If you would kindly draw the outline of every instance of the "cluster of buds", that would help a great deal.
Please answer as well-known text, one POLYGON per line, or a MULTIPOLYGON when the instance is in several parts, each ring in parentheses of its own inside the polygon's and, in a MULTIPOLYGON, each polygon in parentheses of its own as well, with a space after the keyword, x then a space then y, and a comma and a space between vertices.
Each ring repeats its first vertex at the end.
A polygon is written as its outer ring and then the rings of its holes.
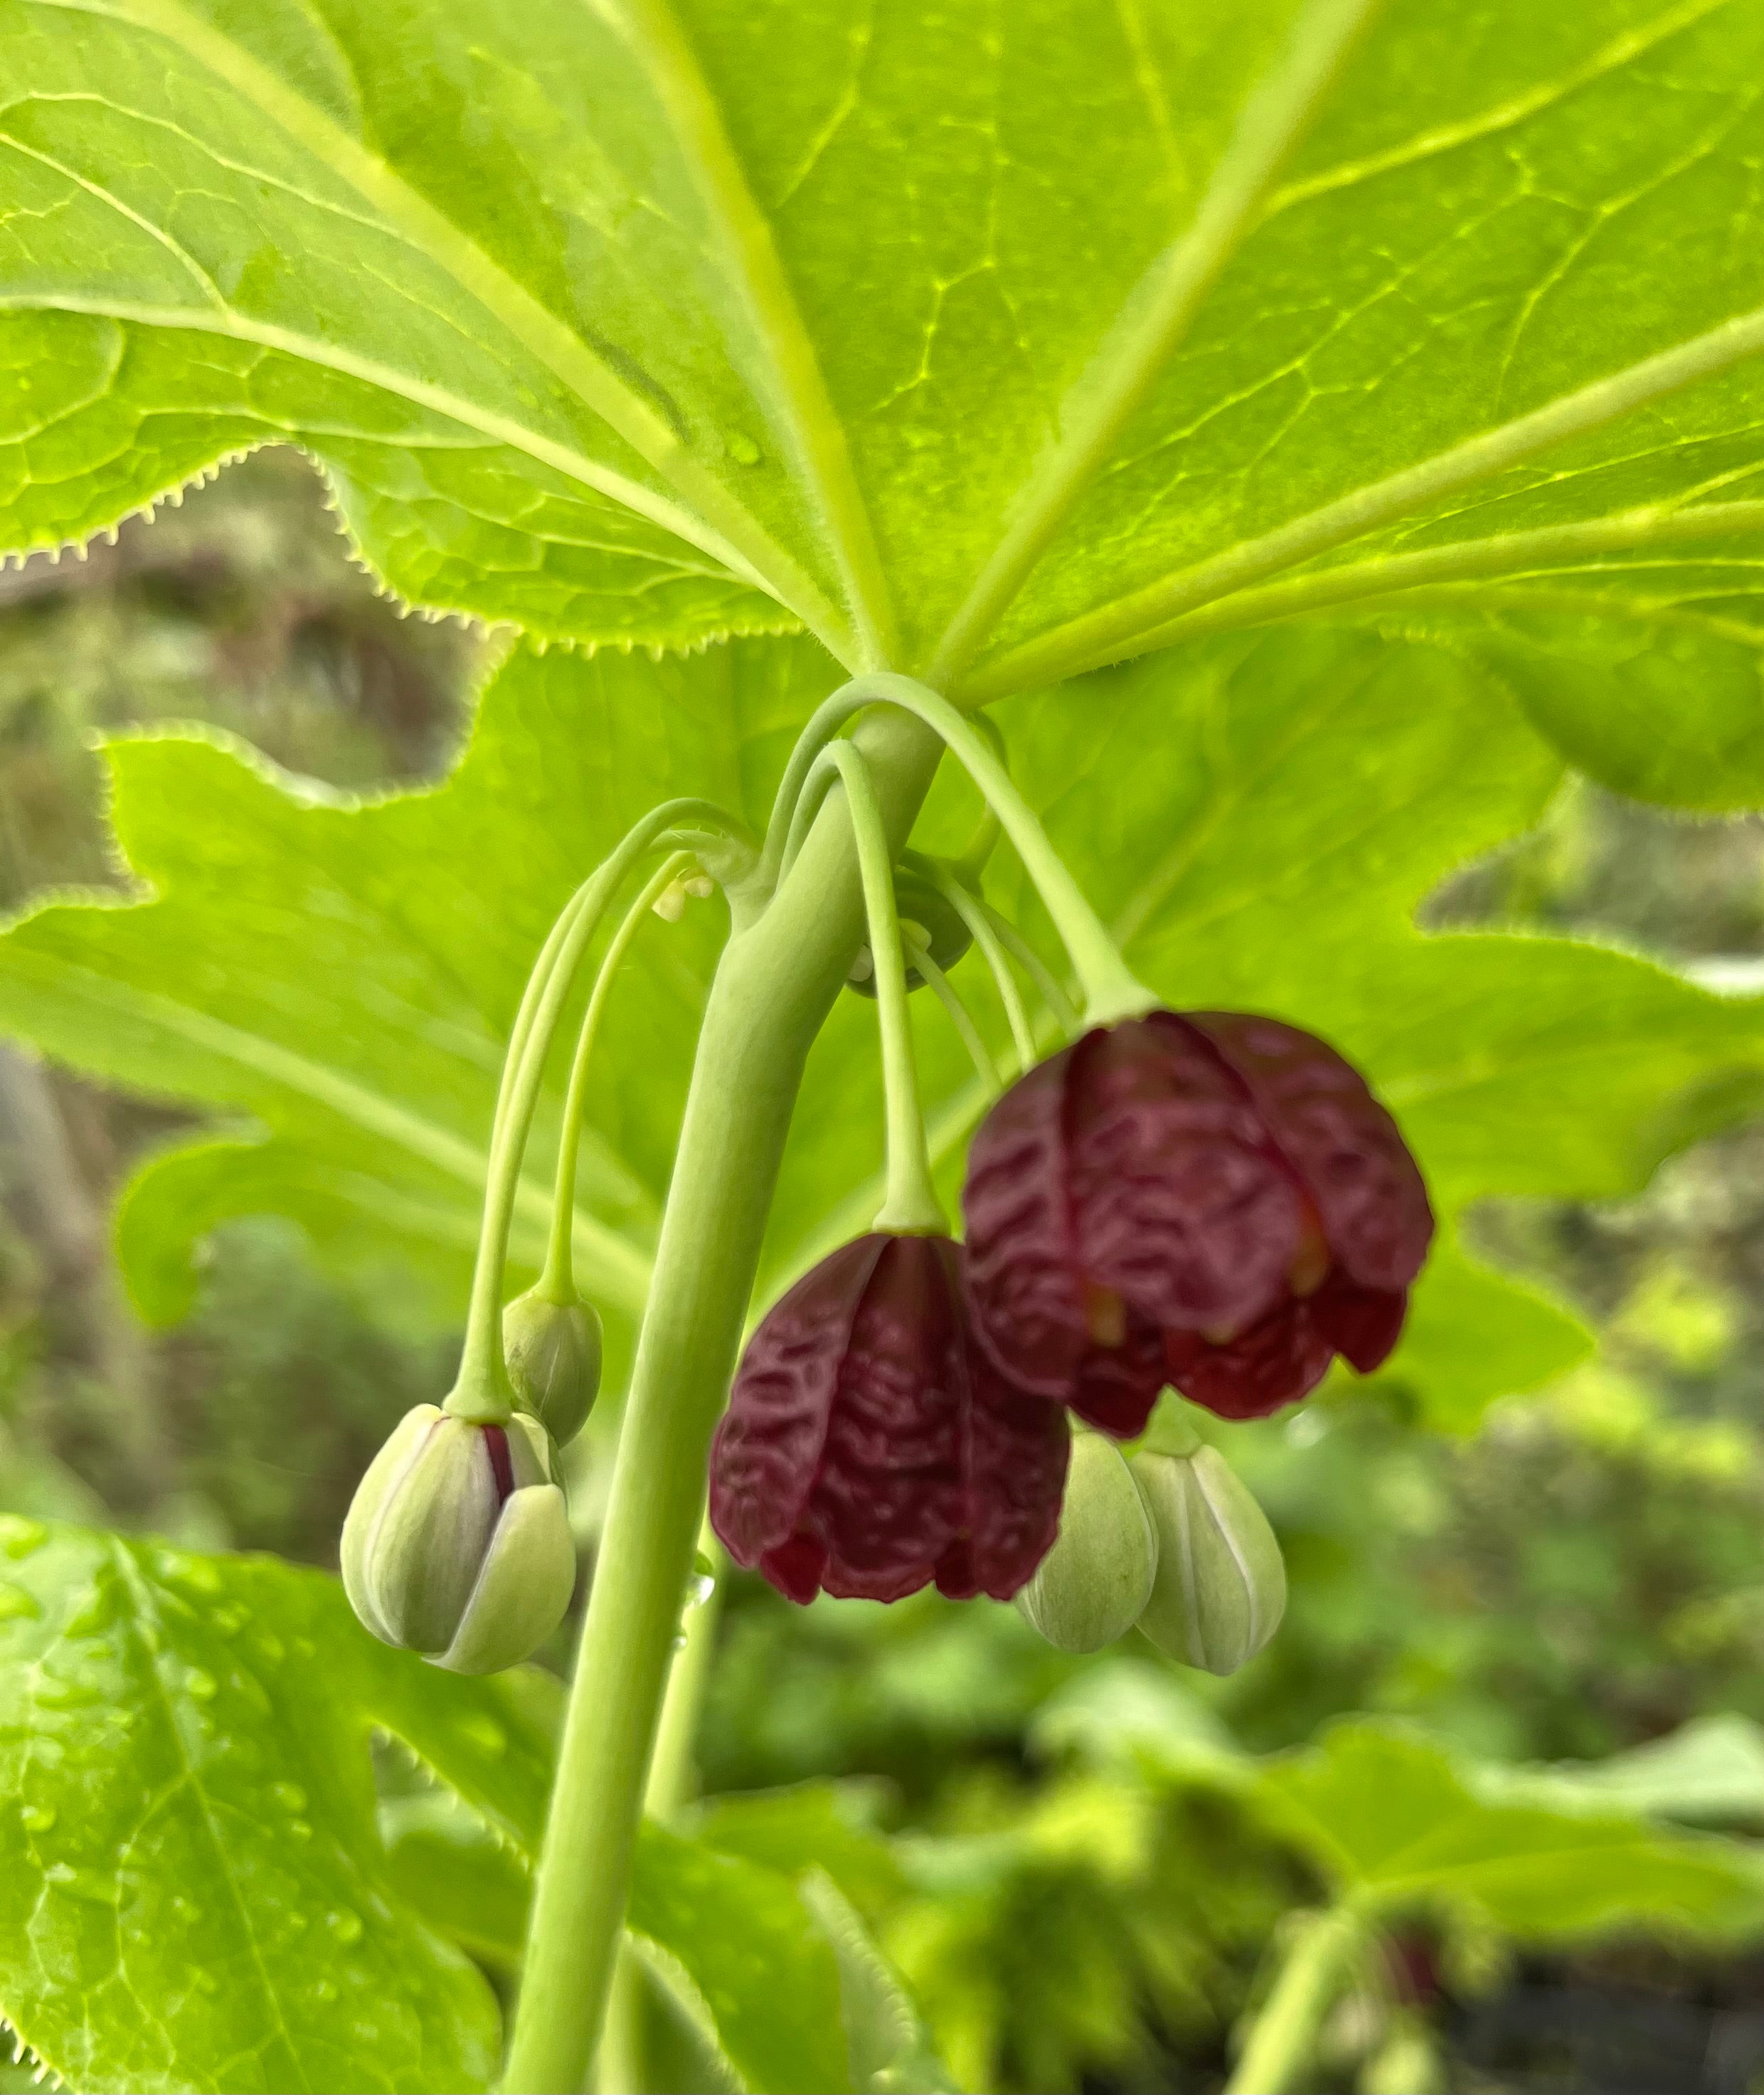
POLYGON ((1222 1675, 1237 1671, 1265 1645, 1282 1619, 1286 1598, 1285 1569, 1277 1540, 1261 1507, 1218 1451, 1178 1425, 1127 1457, 1107 1437, 1083 1429, 1076 1435, 1057 1539, 1017 1599, 1019 1610, 1051 1644, 1075 1654, 1097 1651, 1136 1627, 1161 1651, 1187 1665, 1222 1675))
POLYGON ((576 1553, 559 1470, 558 1448, 581 1428, 599 1389, 601 1324, 590 1304, 547 1295, 541 1283, 509 1303, 501 1319, 507 1374, 517 1406, 503 1422, 462 1416, 426 1403, 408 1411, 364 1474, 345 1522, 340 1553, 344 1586, 359 1619, 381 1641, 419 1652, 446 1669, 473 1675, 499 1670, 531 1656, 561 1622, 575 1588, 576 1553))
POLYGON ((1091 1649, 1136 1622, 1187 1662, 1229 1671, 1266 1640, 1284 1601, 1278 1553, 1258 1508, 1214 1450, 1138 1453, 1130 1470, 1108 1439, 1069 1435, 1067 1412, 1117 1440, 1139 1436, 1166 1385, 1226 1419, 1259 1418, 1307 1395, 1337 1354, 1370 1372, 1394 1347, 1433 1226, 1422 1178, 1393 1122, 1350 1065, 1313 1036, 1265 1018, 1161 1012, 1091 1032, 1026 1075, 995 1105, 973 1143, 963 1202, 968 1239, 871 1234, 831 1254, 779 1300, 749 1343, 712 1452, 711 1519, 731 1555, 800 1602, 819 1592, 891 1601, 934 1583, 947 1595, 1011 1597, 1037 1579, 1024 1605, 1057 1643, 1091 1649))

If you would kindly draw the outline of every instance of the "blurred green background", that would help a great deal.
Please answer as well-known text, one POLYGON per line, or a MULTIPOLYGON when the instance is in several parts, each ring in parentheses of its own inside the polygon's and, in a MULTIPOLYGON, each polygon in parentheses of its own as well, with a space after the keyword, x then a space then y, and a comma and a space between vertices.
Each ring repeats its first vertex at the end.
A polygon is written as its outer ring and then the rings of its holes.
MULTIPOLYGON (((1264 1752, 1300 1743, 1348 1711, 1408 1718, 1490 1762, 1604 1760, 1722 1713, 1764 1721, 1764 1125, 1693 1148, 1624 1206, 1500 1205, 1478 1217, 1479 1248, 1565 1293, 1601 1330, 1596 1357, 1549 1392, 1496 1405, 1471 1441, 1416 1432, 1388 1395, 1346 1393, 1231 1439, 1232 1455, 1274 1517, 1288 1553, 1291 1611, 1270 1650, 1225 1683, 1180 1672, 1138 1644, 1080 1662, 1053 1653, 1008 1609, 938 1601, 794 1609, 745 1577, 729 1582, 698 1757, 708 1792, 848 1777, 850 1808, 891 1833, 899 1866, 868 1903, 956 2072, 969 2087, 1043 2091, 1214 2088, 1283 1917, 1312 1896, 1301 1866, 1226 1798, 1178 1780, 1135 1740, 1191 1736, 1264 1752)), ((74 1082, 0 1046, 0 1509, 154 1529, 197 1546, 270 1549, 324 1565, 356 1478, 393 1419, 444 1385, 449 1348, 378 1328, 309 1268, 294 1229, 268 1220, 229 1226, 213 1241, 197 1314, 168 1336, 144 1332, 124 1302, 109 1247, 109 1198, 134 1158, 176 1124, 167 1113, 74 1082)), ((198 719, 238 732, 281 764, 350 788, 423 779, 446 769, 490 642, 458 625, 402 618, 349 561, 312 473, 293 453, 263 453, 92 554, 0 574, 0 901, 10 910, 45 886, 112 882, 92 732, 198 719)), ((1764 1960, 1643 1934, 1548 1955, 1445 1923, 1418 1934, 1378 1997, 1357 1993, 1331 2024, 1324 2069, 1340 2087, 1738 2090, 1764 2084, 1764 1960), (1431 2036, 1400 2052, 1418 2014, 1431 2036)), ((1714 987, 1764 987, 1764 821, 1679 821, 1576 785, 1531 838, 1461 874, 1430 904, 1430 921, 1579 930, 1671 959, 1714 987)), ((1754 1830, 1739 1793, 1709 1815, 1739 1831, 1754 1830)))

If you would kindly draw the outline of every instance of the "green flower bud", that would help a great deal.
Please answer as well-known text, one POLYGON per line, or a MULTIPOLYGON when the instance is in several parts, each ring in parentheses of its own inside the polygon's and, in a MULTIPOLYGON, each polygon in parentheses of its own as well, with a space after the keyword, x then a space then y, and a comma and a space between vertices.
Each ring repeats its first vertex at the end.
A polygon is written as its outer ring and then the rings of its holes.
POLYGON ((1191 1666, 1223 1675, 1236 1671, 1265 1645, 1280 1622, 1286 1601, 1286 1579, 1279 1545, 1260 1505, 1215 1448, 1200 1443, 1181 1456, 1146 1450, 1132 1457, 1131 1467, 1157 1535, 1156 1578, 1138 1626, 1161 1650, 1191 1666))
POLYGON ((1135 1625, 1152 1592, 1157 1559, 1157 1540, 1134 1476, 1115 1444, 1103 1435, 1083 1431, 1074 1440, 1057 1537, 1026 1586, 1016 1595, 1016 1605, 1028 1621, 1056 1648, 1074 1653, 1092 1653, 1114 1641, 1135 1625))
POLYGON ((359 1618, 381 1641, 421 1652, 439 1665, 464 1674, 496 1671, 529 1657, 561 1621, 573 1589, 577 1562, 562 1490, 551 1478, 550 1447, 543 1426, 518 1413, 505 1426, 480 1424, 422 1404, 407 1413, 364 1475, 345 1522, 340 1553, 344 1586, 359 1618))
MULTIPOLYGON (((922 943, 938 969, 947 973, 969 948, 972 937, 960 914, 930 881, 908 870, 897 870, 895 879, 897 907, 904 933, 907 987, 910 991, 925 987, 926 978, 912 964, 914 943, 922 943), (924 934, 922 942, 917 942, 908 926, 915 926, 924 934)), ((867 945, 860 950, 847 977, 847 986, 873 1000, 877 991, 873 957, 867 945)))
POLYGON ((507 1373, 518 1400, 543 1424, 560 1446, 573 1438, 586 1422, 599 1390, 602 1362, 602 1326, 597 1311, 584 1300, 557 1301, 541 1295, 536 1287, 512 1300, 503 1312, 503 1340, 507 1373))

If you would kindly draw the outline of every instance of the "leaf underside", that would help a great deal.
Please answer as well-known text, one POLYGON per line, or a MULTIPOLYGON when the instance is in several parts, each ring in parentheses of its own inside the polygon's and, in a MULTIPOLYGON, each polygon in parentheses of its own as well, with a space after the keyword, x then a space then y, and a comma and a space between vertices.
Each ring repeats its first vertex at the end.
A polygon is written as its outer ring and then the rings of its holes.
POLYGON ((1003 17, 982 0, 923 13, 903 1, 632 0, 600 10, 551 0, 490 16, 456 0, 402 0, 368 15, 340 0, 3 0, 0 20, 0 487, 18 549, 85 536, 242 446, 291 439, 323 460, 363 555, 411 601, 517 622, 540 638, 678 646, 804 622, 848 665, 886 662, 996 697, 1205 629, 1390 599, 1553 686, 1534 710, 1581 764, 1628 788, 1704 804, 1757 797, 1759 348, 1757 152, 1764 15, 1750 0, 1609 0, 1554 11, 1489 0, 1443 15, 1424 0, 1258 0, 1239 8, 1095 11, 1072 0, 1003 17), (1636 724, 1661 696, 1679 716, 1662 753, 1636 724), (1687 673, 1666 681, 1642 658, 1664 649, 1687 673))

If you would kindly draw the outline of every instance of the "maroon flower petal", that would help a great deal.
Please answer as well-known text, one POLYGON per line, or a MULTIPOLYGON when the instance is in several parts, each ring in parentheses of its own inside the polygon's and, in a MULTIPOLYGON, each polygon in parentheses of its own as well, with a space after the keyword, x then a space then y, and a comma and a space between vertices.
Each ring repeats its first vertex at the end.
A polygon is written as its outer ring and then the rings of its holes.
POLYGON ((791 1287, 769 1312, 747 1344, 732 1387, 731 1401, 713 1439, 710 1464, 709 1507, 712 1526, 736 1561, 749 1567, 791 1535, 812 1489, 821 1461, 838 1376, 865 1290, 891 1238, 871 1235, 841 1247, 791 1287))
POLYGON ((1062 1399, 1089 1341, 1079 1270, 1073 1243, 1066 1174, 1064 1113, 1065 1082, 1074 1051, 1068 1048, 1030 1070, 995 1104, 973 1138, 962 1197, 966 1231, 965 1276, 972 1319, 980 1344, 1001 1371, 1023 1388, 1062 1399))
POLYGON ((968 1419, 966 1531, 959 1556, 938 1565, 939 1588, 953 1598, 981 1592, 1003 1601, 1026 1585, 1056 1536, 1070 1447, 1070 1431, 1062 1408, 1053 1401, 1010 1386, 976 1359, 972 1404, 968 1419))
POLYGON ((1156 1325, 1191 1327, 1244 1326, 1266 1312, 1283 1291, 1301 1233, 1300 1202, 1293 1178, 1270 1144, 1247 1091, 1203 1037, 1171 1014, 1161 1013, 1088 1034, 1076 1047, 1068 1080, 1067 1130, 1074 1233, 1083 1276, 1156 1325))
POLYGON ((807 1606, 818 1594, 826 1562, 825 1548, 808 1536, 796 1534, 761 1555, 756 1561, 764 1575, 776 1589, 796 1604, 807 1606))
POLYGON ((1240 1420, 1263 1417, 1303 1397, 1322 1379, 1333 1357, 1334 1348, 1318 1329, 1308 1301, 1288 1300, 1226 1344, 1212 1344, 1199 1334, 1167 1331, 1164 1338, 1170 1381, 1183 1396, 1223 1418, 1240 1420))
POLYGON ((934 1579, 939 1592, 949 1600, 963 1601, 976 1597, 982 1590, 974 1568, 973 1551, 969 1538, 960 1535, 941 1555, 934 1569, 934 1579))
POLYGON ((829 1544, 825 1590, 843 1596, 892 1600, 929 1583, 934 1561, 963 1521, 963 1421, 968 1402, 958 1248, 947 1239, 887 1238, 851 1329, 817 1478, 801 1520, 829 1544))
POLYGON ((872 1235, 834 1254, 770 1312, 751 1342, 712 1448, 711 1503, 713 1523, 738 1562, 756 1564, 786 1597, 804 1603, 821 1590, 837 1596, 894 1601, 938 1579, 947 1591, 1012 1592, 1026 1582, 1056 1535, 1069 1436, 1061 1407, 1010 1386, 971 1344, 962 1283, 962 1249, 948 1239, 872 1235), (747 1495, 771 1492, 777 1502, 755 1505, 747 1495))
POLYGON ((1142 1432, 1168 1379, 1161 1335, 1155 1326, 1129 1313, 1125 1339, 1119 1347, 1092 1346, 1082 1357, 1068 1401, 1078 1416, 1101 1431, 1118 1439, 1133 1439, 1142 1432))
POLYGON ((1189 1022, 1207 1036, 1244 1082, 1273 1139, 1311 1193, 1336 1261, 1363 1287, 1388 1291, 1405 1289, 1419 1272, 1432 1236, 1433 1220, 1423 1181, 1396 1124, 1350 1064, 1313 1035, 1270 1019, 1229 1013, 1191 1013, 1189 1022))
POLYGON ((1324 1338, 1362 1374, 1372 1372, 1388 1357, 1401 1334, 1409 1304, 1406 1291, 1378 1290, 1361 1287, 1337 1266, 1309 1304, 1315 1326, 1324 1338))

